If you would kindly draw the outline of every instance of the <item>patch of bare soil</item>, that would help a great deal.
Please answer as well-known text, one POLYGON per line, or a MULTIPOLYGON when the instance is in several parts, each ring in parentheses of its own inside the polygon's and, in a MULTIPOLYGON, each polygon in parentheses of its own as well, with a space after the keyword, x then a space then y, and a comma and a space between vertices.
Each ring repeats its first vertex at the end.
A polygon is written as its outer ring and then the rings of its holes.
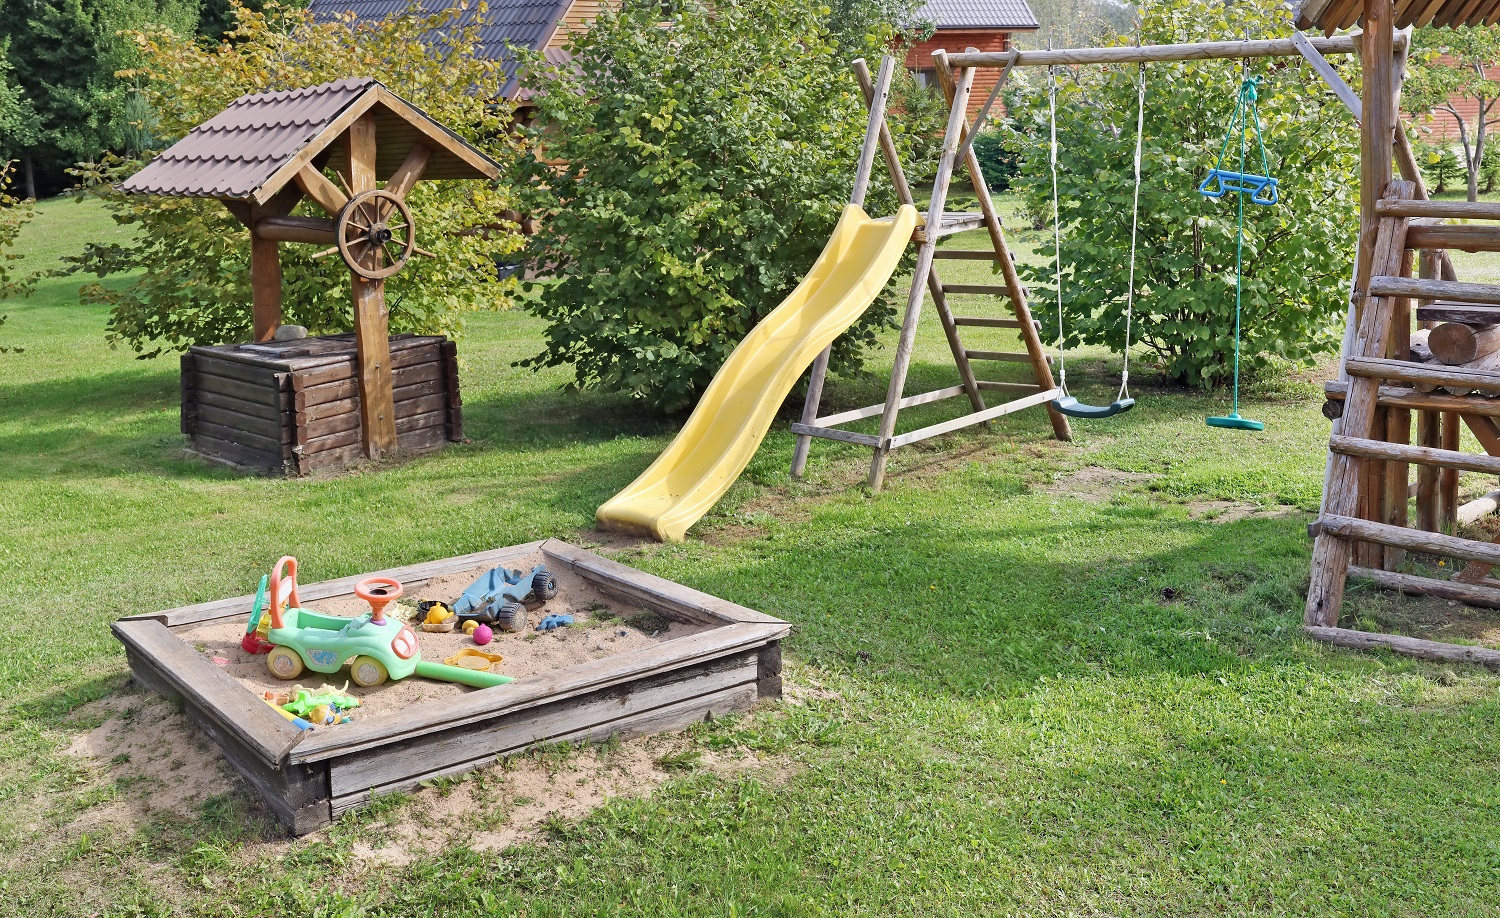
POLYGON ((1261 506, 1243 502, 1218 500, 1188 502, 1187 507, 1190 519, 1225 524, 1253 518, 1260 519, 1286 517, 1302 512, 1299 508, 1285 505, 1261 506))
POLYGON ((107 716, 102 724, 76 737, 64 752, 87 763, 111 783, 116 792, 100 804, 80 810, 68 826, 71 832, 94 832, 107 827, 140 828, 159 815, 193 817, 205 801, 238 786, 238 780, 216 747, 170 703, 154 694, 129 691, 90 703, 74 714, 78 720, 107 716))
MULTIPOLYGON (((514 633, 496 632, 494 640, 480 649, 504 657, 491 670, 519 679, 618 654, 648 648, 669 640, 706 630, 706 626, 665 620, 658 614, 604 594, 582 578, 566 570, 553 570, 559 592, 553 600, 530 610, 528 630, 514 633), (573 614, 574 625, 546 632, 532 631, 546 614, 573 614)), ((249 654, 239 647, 249 616, 244 616, 179 627, 174 633, 258 695, 266 691, 285 691, 293 685, 270 674, 263 656, 249 654)), ((451 683, 413 677, 365 689, 349 683, 346 689, 362 702, 353 713, 356 720, 408 709, 414 703, 457 697, 474 689, 451 683)), ((437 599, 451 603, 488 568, 481 565, 471 570, 435 578, 406 594, 410 600, 437 599)), ((416 631, 423 659, 441 662, 475 643, 459 629, 447 634, 416 631)), ((369 608, 363 601, 352 596, 308 603, 309 607, 328 614, 354 616, 369 608)), ((347 681, 347 673, 324 675, 305 671, 297 683, 314 690, 325 683, 340 688, 347 681)), ((511 564, 525 569, 544 560, 540 552, 511 564)), ((405 616, 415 612, 411 606, 390 607, 387 613, 405 616)))
POLYGON ((1159 476, 1151 474, 1135 473, 1095 466, 1088 466, 1057 478, 1041 489, 1045 493, 1069 497, 1091 503, 1102 503, 1121 492, 1132 492, 1142 490, 1159 476))
POLYGON ((1500 647, 1500 611, 1471 607, 1458 602, 1429 596, 1415 597, 1380 592, 1375 597, 1365 597, 1360 604, 1358 627, 1382 632, 1438 641, 1456 641, 1475 642, 1485 646, 1500 647))

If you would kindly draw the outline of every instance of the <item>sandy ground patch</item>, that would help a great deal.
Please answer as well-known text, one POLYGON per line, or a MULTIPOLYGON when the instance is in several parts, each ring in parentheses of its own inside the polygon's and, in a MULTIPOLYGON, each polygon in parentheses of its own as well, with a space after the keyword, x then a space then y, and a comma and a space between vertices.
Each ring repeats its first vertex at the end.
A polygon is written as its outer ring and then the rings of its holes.
POLYGON ((1260 519, 1286 517, 1302 512, 1300 508, 1284 505, 1262 506, 1237 501, 1214 500, 1210 501, 1194 501, 1187 504, 1189 519, 1207 521, 1222 524, 1231 523, 1251 518, 1260 519))
POLYGON ((1149 474, 1135 473, 1095 466, 1087 466, 1068 474, 1055 478, 1052 483, 1041 488, 1045 493, 1070 497, 1090 503, 1103 503, 1121 491, 1135 491, 1143 488, 1158 476, 1149 474))

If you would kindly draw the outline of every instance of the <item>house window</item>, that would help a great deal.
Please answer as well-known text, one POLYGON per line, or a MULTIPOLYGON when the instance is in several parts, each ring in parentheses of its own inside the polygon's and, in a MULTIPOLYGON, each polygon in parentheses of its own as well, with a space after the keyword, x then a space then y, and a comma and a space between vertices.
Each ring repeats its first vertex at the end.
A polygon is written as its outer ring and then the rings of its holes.
POLYGON ((915 73, 917 85, 925 89, 932 90, 937 90, 939 86, 936 69, 934 68, 926 68, 922 69, 918 69, 915 73))

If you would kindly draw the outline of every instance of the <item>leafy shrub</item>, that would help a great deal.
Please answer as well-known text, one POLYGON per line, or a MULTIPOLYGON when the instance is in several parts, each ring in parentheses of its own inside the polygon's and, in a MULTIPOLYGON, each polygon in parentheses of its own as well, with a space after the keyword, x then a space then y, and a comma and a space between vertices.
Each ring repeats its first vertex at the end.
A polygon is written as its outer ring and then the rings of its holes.
MULTIPOLYGON (((28 294, 35 282, 35 276, 16 277, 16 263, 22 258, 18 253, 5 251, 13 246, 25 224, 35 216, 31 201, 20 201, 6 193, 11 181, 12 163, 0 162, 0 299, 28 294)), ((18 348, 0 346, 0 353, 21 350, 18 348)), ((7 317, 0 314, 0 325, 4 324, 7 317)))
MULTIPOLYGON (((602 13, 587 32, 572 39, 570 66, 550 67, 533 55, 527 80, 536 97, 536 153, 522 162, 521 174, 530 191, 528 210, 542 218, 529 255, 555 272, 556 283, 540 284, 528 307, 547 322, 544 352, 523 363, 532 366, 572 366, 575 385, 624 392, 664 411, 691 405, 741 339, 796 285, 817 256, 847 202, 866 120, 863 101, 846 61, 855 55, 832 45, 818 11, 797 0, 732 0, 707 6, 690 0, 674 6, 666 28, 655 4, 629 4, 602 13)), ((834 347, 834 366, 849 371, 895 312, 889 289, 834 347)), ((894 204, 877 159, 876 179, 865 207, 872 214, 890 213, 894 204)), ((893 119, 900 142, 910 149, 912 137, 893 119)), ((913 177, 929 167, 907 160, 913 177)))
MULTIPOLYGON (((1148 65, 1134 340, 1154 352, 1168 376, 1188 385, 1209 386, 1224 381, 1232 371, 1235 288, 1236 203, 1232 195, 1215 202, 1198 195, 1197 186, 1216 160, 1240 84, 1237 61, 1148 65)), ((1347 113, 1303 62, 1292 59, 1255 67, 1267 78, 1260 91, 1260 111, 1272 173, 1281 179, 1281 202, 1275 207, 1245 206, 1243 368, 1253 373, 1280 357, 1300 363, 1336 347, 1338 319, 1344 314, 1357 222, 1357 137, 1347 113)), ((1072 78, 1063 73, 1058 103, 1059 183, 1068 344, 1106 345, 1117 350, 1124 345, 1137 95, 1136 70, 1091 68, 1072 78)), ((1143 43, 1179 42, 1240 33, 1247 23, 1257 37, 1285 36, 1290 30, 1278 0, 1261 0, 1229 7, 1206 0, 1155 0, 1141 7, 1143 43)), ((1016 184, 1029 207, 1050 214, 1046 97, 1039 79, 1033 89, 1016 97, 1012 112, 1024 166, 1016 184)), ((1024 273, 1037 288, 1038 303, 1050 301, 1055 272, 1052 260, 1024 273)), ((1051 338, 1057 335, 1055 308, 1037 308, 1051 338)))
POLYGON ((1007 190, 1020 168, 1020 155, 1013 142, 1008 144, 1004 130, 990 128, 981 131, 974 141, 973 148, 980 165, 980 169, 990 190, 996 192, 1007 190))
MULTIPOLYGON (((316 24, 305 11, 267 3, 262 13, 234 5, 237 27, 226 42, 207 48, 192 35, 165 31, 131 34, 145 61, 140 69, 121 73, 140 85, 154 117, 150 132, 168 145, 242 94, 306 86, 357 75, 378 75, 386 85, 502 162, 514 158, 515 142, 505 106, 479 104, 477 99, 498 97, 502 77, 495 63, 475 57, 478 25, 456 28, 457 9, 428 14, 414 7, 381 23, 359 23, 351 16, 316 24), (421 42, 422 34, 437 27, 449 30, 453 41, 439 50, 421 42)), ((112 185, 140 168, 144 161, 112 158, 77 169, 88 193, 102 196, 118 224, 133 228, 128 241, 88 245, 71 269, 103 276, 140 272, 124 286, 85 285, 80 294, 85 301, 110 306, 108 335, 148 357, 170 348, 247 339, 251 331, 247 230, 214 200, 121 195, 112 185)), ((420 244, 438 257, 414 259, 386 283, 392 332, 454 333, 465 310, 508 306, 517 282, 498 278, 494 260, 521 247, 514 225, 496 230, 497 213, 514 207, 514 196, 496 184, 475 181, 420 182, 409 195, 420 244)), ((352 326, 348 270, 337 257, 312 261, 316 245, 282 244, 284 321, 322 332, 348 331, 352 326)), ((321 216, 319 207, 304 200, 294 213, 321 216)))

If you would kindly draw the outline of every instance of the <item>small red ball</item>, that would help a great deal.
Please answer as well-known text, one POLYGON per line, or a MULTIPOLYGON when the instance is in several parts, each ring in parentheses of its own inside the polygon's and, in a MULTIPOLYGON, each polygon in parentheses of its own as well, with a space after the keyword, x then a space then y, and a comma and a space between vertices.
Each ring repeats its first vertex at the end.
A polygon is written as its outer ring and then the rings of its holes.
POLYGON ((472 639, 476 645, 485 645, 491 642, 493 638, 493 631, 487 624, 480 624, 473 630, 472 639))

